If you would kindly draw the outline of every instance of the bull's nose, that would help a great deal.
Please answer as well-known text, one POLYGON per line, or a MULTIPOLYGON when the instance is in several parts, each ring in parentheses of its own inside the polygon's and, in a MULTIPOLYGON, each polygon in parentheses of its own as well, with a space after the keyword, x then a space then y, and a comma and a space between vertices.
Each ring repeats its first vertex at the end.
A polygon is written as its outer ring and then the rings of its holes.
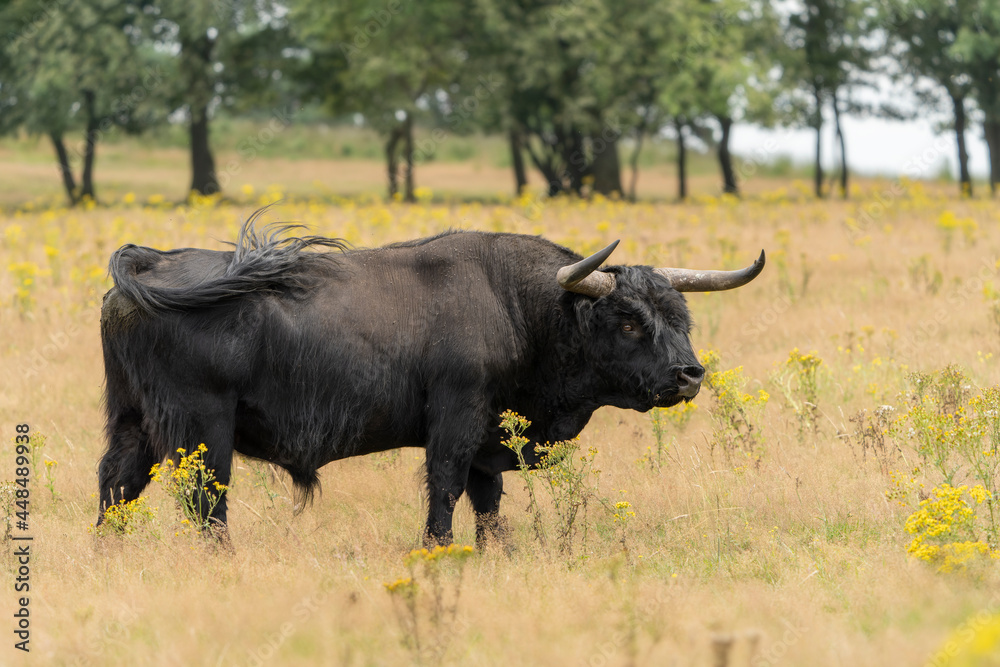
POLYGON ((686 398, 694 398, 699 392, 701 383, 704 377, 704 368, 698 365, 678 367, 676 374, 677 388, 677 393, 686 398))

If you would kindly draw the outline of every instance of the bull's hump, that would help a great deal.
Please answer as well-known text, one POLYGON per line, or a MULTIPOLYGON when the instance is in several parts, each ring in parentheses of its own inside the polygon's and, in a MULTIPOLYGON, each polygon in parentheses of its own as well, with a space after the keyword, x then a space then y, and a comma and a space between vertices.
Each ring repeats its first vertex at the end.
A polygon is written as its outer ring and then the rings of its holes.
POLYGON ((101 312, 101 326, 105 335, 117 333, 128 329, 136 322, 139 316, 139 311, 134 302, 123 294, 116 287, 112 287, 104 297, 101 312))

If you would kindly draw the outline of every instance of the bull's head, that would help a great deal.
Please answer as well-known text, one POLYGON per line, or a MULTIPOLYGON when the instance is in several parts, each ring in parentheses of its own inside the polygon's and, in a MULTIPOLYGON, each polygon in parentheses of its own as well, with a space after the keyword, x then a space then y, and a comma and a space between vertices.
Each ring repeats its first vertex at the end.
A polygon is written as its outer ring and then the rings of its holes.
POLYGON ((704 376, 704 369, 697 360, 690 341, 691 319, 682 292, 702 292, 728 290, 745 285, 759 275, 765 264, 764 251, 751 266, 740 270, 729 271, 619 266, 598 270, 618 245, 616 241, 604 249, 574 264, 560 268, 556 279, 564 289, 594 298, 579 300, 576 305, 580 322, 590 333, 587 354, 591 365, 601 378, 606 404, 645 411, 653 407, 667 407, 696 397, 704 376))

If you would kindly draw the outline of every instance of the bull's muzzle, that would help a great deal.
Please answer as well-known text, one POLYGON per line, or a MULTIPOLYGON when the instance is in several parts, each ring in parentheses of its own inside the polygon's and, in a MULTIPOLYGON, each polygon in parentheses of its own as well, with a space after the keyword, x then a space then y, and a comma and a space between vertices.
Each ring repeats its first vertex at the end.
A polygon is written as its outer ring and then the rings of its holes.
POLYGON ((677 394, 682 397, 688 399, 693 399, 699 392, 705 373, 704 368, 699 365, 691 365, 687 366, 680 366, 672 368, 670 373, 674 374, 677 388, 677 394))

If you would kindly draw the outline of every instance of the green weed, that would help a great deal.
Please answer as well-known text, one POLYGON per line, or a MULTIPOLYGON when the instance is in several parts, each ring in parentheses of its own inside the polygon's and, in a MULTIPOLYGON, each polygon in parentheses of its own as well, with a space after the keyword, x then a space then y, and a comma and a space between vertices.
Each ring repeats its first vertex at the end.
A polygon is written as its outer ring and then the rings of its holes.
POLYGON ((117 504, 109 506, 105 510, 102 523, 92 530, 99 536, 117 535, 121 536, 133 534, 149 526, 156 516, 156 509, 148 506, 145 497, 140 497, 128 502, 123 499, 117 504))
POLYGON ((661 471, 665 459, 671 448, 676 442, 675 437, 667 434, 668 425, 672 423, 681 433, 685 430, 697 406, 692 402, 683 402, 669 408, 653 408, 649 413, 653 430, 655 449, 648 446, 645 454, 636 461, 640 467, 648 467, 652 470, 657 472, 661 471))
POLYGON ((713 424, 712 449, 720 448, 729 462, 743 461, 758 465, 763 454, 764 439, 758 420, 769 399, 767 392, 762 389, 755 395, 744 392, 749 380, 743 375, 742 366, 724 371, 715 370, 720 366, 720 358, 717 352, 701 350, 699 354, 700 361, 707 371, 705 384, 714 399, 714 405, 711 409, 713 424))
POLYGON ((182 515, 182 524, 200 532, 211 527, 211 513, 221 500, 228 487, 216 481, 214 470, 206 467, 203 456, 208 448, 202 443, 191 454, 187 454, 185 449, 179 447, 180 460, 176 465, 171 459, 162 464, 155 464, 149 473, 153 481, 159 483, 167 494, 176 501, 182 515))
POLYGON ((411 551, 403 560, 411 575, 383 585, 394 601, 398 621, 403 635, 403 643, 412 653, 417 664, 436 664, 442 661, 453 636, 466 561, 474 552, 473 547, 455 544, 440 546, 430 550, 425 548, 411 551))
POLYGON ((509 434, 504 444, 516 454, 518 461, 517 473, 524 483, 529 495, 528 511, 532 516, 532 526, 536 537, 544 548, 549 544, 548 534, 538 497, 538 489, 542 489, 549 496, 555 515, 552 530, 560 553, 572 555, 574 540, 579 531, 582 535, 582 542, 586 541, 586 516, 589 503, 593 500, 601 501, 596 491, 596 479, 601 472, 593 466, 597 452, 596 448, 589 448, 586 453, 579 453, 579 441, 575 439, 535 446, 539 457, 538 465, 534 468, 527 464, 523 452, 529 441, 522 433, 531 425, 527 419, 510 411, 501 414, 501 428, 509 434))
POLYGON ((772 381, 777 384, 785 398, 794 411, 798 421, 800 438, 808 431, 815 433, 819 431, 819 376, 824 363, 815 351, 803 355, 798 348, 794 348, 780 370, 772 376, 772 381))

